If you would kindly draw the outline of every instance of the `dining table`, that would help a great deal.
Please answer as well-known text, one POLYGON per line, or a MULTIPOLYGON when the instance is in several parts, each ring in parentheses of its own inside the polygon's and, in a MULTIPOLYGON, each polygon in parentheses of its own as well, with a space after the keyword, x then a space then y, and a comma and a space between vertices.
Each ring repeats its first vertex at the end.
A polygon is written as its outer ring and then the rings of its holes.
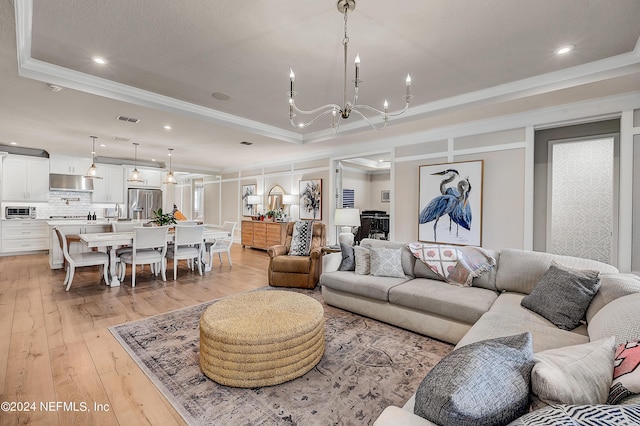
MULTIPOLYGON (((102 248, 106 249, 109 255, 109 281, 106 283, 112 287, 116 287, 121 284, 116 271, 116 252, 117 248, 133 244, 134 231, 126 232, 85 233, 79 235, 80 239, 87 247, 99 249, 102 248)), ((230 237, 229 232, 218 229, 211 229, 205 228, 203 235, 203 242, 214 242, 218 239, 230 237)), ((167 243, 173 243, 175 235, 172 231, 167 234, 167 243)), ((210 271, 210 264, 205 270, 210 271)))

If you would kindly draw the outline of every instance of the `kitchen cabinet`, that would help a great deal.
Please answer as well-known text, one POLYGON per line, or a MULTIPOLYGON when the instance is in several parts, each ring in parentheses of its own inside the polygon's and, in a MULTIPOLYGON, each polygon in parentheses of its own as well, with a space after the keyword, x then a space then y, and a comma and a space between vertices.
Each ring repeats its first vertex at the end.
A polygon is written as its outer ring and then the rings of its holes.
POLYGON ((45 158, 16 155, 8 155, 3 159, 2 182, 2 201, 48 201, 49 189, 49 159, 45 158))
POLYGON ((124 195, 124 169, 120 166, 97 164, 98 174, 103 179, 94 179, 93 184, 94 190, 92 194, 92 202, 97 203, 124 203, 125 196, 124 195))
POLYGON ((85 176, 92 163, 92 158, 87 158, 58 155, 50 155, 50 173, 59 174, 68 174, 85 176))
POLYGON ((16 219, 2 220, 2 253, 27 252, 45 250, 49 250, 49 228, 45 220, 16 219))
MULTIPOLYGON (((161 170, 145 169, 138 168, 138 172, 139 171, 143 180, 142 182, 126 182, 128 187, 139 188, 161 188, 163 180, 164 175, 164 171, 161 170)), ((126 178, 130 177, 133 167, 128 167, 125 171, 126 178)))
POLYGON ((269 246, 285 244, 287 223, 279 222, 249 221, 241 221, 241 242, 243 247, 248 246, 266 250, 269 246))
MULTIPOLYGON (((92 224, 81 220, 76 223, 55 224, 66 236, 75 236, 86 233, 102 233, 111 231, 111 224, 107 223, 99 224, 92 224)), ((47 231, 50 236, 50 244, 47 248, 49 249, 49 263, 51 269, 58 269, 62 268, 64 259, 57 235, 52 226, 47 226, 47 231)), ((72 254, 91 251, 86 245, 79 241, 68 245, 69 252, 72 254)))

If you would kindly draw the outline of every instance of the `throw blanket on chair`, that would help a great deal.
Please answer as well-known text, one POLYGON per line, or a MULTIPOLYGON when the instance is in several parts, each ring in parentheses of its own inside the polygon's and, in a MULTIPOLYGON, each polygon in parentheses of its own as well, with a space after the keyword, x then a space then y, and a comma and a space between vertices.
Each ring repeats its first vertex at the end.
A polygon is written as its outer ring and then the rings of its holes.
POLYGON ((473 278, 478 276, 494 267, 496 263, 495 259, 485 250, 479 247, 467 246, 453 246, 437 244, 429 244, 418 242, 413 242, 408 245, 409 249, 415 257, 421 261, 444 281, 452 284, 464 286, 471 286, 473 278))

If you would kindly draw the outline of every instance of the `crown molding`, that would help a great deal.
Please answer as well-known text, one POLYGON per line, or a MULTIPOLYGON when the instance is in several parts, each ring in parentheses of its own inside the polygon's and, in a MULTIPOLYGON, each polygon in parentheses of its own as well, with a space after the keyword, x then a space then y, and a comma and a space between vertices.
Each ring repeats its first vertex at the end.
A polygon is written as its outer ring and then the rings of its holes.
POLYGON ((15 0, 16 30, 18 70, 20 76, 58 85, 96 95, 141 106, 178 114, 242 130, 283 141, 298 144, 303 143, 302 135, 293 131, 283 129, 260 122, 248 119, 155 93, 105 79, 31 58, 32 23, 33 5, 33 0, 15 0))
MULTIPOLYGON (((295 144, 305 144, 323 141, 369 129, 369 125, 363 120, 342 124, 337 136, 330 128, 305 135, 292 131, 219 111, 115 82, 48 63, 31 58, 33 0, 14 0, 19 75, 40 81, 60 85, 81 91, 117 100, 198 119, 295 144)), ((448 112, 460 111, 469 107, 523 98, 640 72, 640 38, 635 47, 634 51, 585 64, 472 92, 410 107, 402 116, 390 121, 389 125, 405 122, 448 112)), ((370 121, 378 124, 382 123, 382 118, 376 117, 370 121)))

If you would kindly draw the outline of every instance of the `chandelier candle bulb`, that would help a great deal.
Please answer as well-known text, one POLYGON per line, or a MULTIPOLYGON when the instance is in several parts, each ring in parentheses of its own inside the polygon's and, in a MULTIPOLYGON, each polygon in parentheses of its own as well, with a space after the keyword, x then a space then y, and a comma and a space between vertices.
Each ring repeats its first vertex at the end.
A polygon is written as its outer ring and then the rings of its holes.
POLYGON ((358 87, 359 80, 359 76, 360 60, 359 54, 357 54, 354 62, 355 64, 355 86, 358 87))

